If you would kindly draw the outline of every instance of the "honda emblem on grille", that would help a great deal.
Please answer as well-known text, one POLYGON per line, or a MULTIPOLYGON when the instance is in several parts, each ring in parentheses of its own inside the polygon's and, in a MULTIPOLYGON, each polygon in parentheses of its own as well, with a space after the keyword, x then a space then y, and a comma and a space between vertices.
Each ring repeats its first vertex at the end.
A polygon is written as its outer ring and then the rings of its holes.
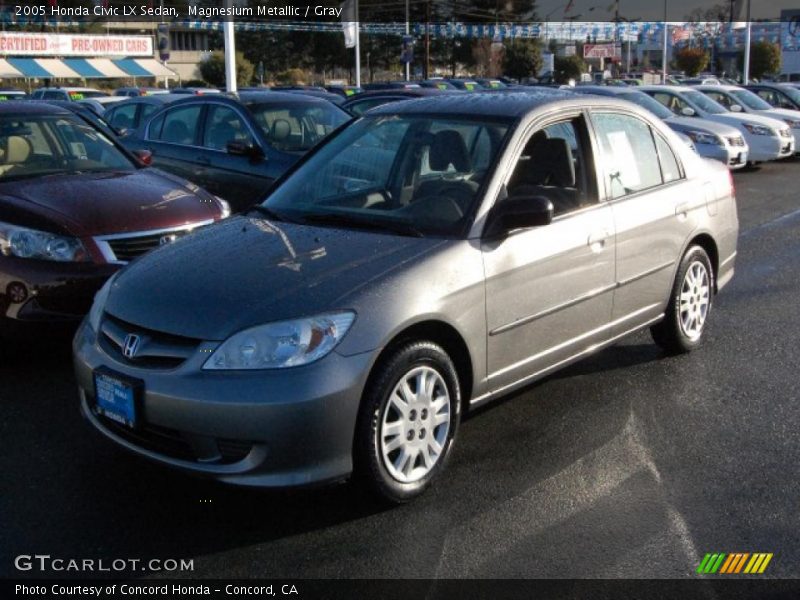
POLYGON ((133 334, 129 334, 125 337, 122 350, 123 356, 130 359, 135 357, 139 347, 141 339, 139 335, 133 334))
POLYGON ((163 246, 169 244, 173 242, 179 237, 175 234, 168 234, 160 237, 159 241, 159 245, 163 246))

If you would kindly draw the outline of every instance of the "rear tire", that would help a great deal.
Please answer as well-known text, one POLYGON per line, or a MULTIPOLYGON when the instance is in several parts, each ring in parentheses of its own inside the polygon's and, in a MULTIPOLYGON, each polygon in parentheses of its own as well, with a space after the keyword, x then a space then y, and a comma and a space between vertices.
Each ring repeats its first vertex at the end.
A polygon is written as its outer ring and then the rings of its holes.
POLYGON ((689 352, 701 344, 713 303, 714 285, 714 275, 710 260, 704 249, 699 246, 691 246, 683 256, 674 282, 664 319, 650 329, 655 343, 669 353, 676 354, 689 352))
POLYGON ((423 493, 443 469, 451 452, 460 418, 461 393, 455 366, 446 352, 437 344, 427 341, 416 341, 401 346, 379 365, 371 378, 362 403, 354 446, 356 475, 372 491, 384 500, 397 504, 408 502, 423 493))

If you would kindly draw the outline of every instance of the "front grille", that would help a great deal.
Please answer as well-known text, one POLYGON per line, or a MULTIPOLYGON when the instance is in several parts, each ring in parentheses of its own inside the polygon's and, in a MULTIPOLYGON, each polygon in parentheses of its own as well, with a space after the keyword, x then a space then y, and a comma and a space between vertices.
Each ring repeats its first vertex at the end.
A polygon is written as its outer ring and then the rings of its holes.
POLYGON ((728 137, 727 140, 730 146, 737 147, 742 147, 745 145, 744 138, 740 136, 741 137, 728 137))
POLYGON ((106 429, 129 442, 144 449, 173 458, 185 460, 195 460, 196 456, 190 444, 185 440, 178 431, 149 424, 145 424, 137 429, 132 429, 104 416, 94 415, 106 429))
POLYGON ((781 129, 780 132, 781 137, 787 138, 791 138, 792 134, 791 130, 787 129, 781 129))
POLYGON ((117 263, 126 263, 162 245, 170 243, 202 226, 209 225, 213 221, 206 221, 175 228, 146 231, 134 233, 100 236, 94 239, 108 262, 117 263))
POLYGON ((215 442, 218 452, 217 456, 208 456, 209 446, 203 445, 205 456, 198 452, 192 444, 180 431, 147 423, 142 424, 138 429, 132 429, 104 416, 95 413, 95 417, 105 428, 121 438, 143 449, 172 458, 206 464, 231 464, 241 461, 252 451, 254 444, 250 441, 218 439, 203 437, 205 441, 215 442))
POLYGON ((143 368, 164 369, 171 369, 179 366, 195 352, 201 341, 196 339, 178 336, 143 328, 106 314, 100 328, 102 334, 99 338, 104 351, 117 360, 124 363, 143 368), (129 335, 138 336, 139 340, 138 346, 133 356, 124 356, 123 350, 129 335))

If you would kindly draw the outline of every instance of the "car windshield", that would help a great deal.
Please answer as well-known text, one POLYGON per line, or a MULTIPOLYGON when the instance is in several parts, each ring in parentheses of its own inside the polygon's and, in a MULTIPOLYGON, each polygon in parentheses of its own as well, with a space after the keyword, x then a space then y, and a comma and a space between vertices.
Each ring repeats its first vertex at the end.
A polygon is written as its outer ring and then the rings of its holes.
POLYGON ((773 108, 771 105, 749 90, 741 89, 737 89, 730 92, 741 104, 753 110, 772 110, 773 108))
POLYGON ((787 85, 783 85, 785 86, 781 86, 780 90, 784 93, 796 103, 800 104, 800 89, 787 85))
POLYGON ((692 90, 683 92, 683 97, 704 111, 711 114, 723 114, 729 112, 726 108, 713 100, 701 92, 692 90))
POLYGON ((270 145, 277 150, 288 152, 303 152, 308 151, 343 123, 352 117, 331 103, 311 103, 301 102, 296 103, 286 102, 280 104, 274 103, 256 103, 248 104, 248 108, 257 124, 261 127, 270 145))
POLYGON ((619 95, 624 99, 632 102, 648 110, 661 119, 666 119, 675 116, 672 112, 659 102, 645 93, 636 91, 622 94, 619 95))
POLYGON ((491 168, 509 130, 508 122, 437 116, 377 115, 362 118, 326 144, 269 196, 264 205, 271 212, 292 220, 421 236, 453 236, 458 234, 469 219, 481 185, 491 168))
POLYGON ((46 175, 81 172, 133 171, 136 167, 105 135, 76 117, 44 115, 15 116, 3 115, 0 119, 0 182, 46 175))

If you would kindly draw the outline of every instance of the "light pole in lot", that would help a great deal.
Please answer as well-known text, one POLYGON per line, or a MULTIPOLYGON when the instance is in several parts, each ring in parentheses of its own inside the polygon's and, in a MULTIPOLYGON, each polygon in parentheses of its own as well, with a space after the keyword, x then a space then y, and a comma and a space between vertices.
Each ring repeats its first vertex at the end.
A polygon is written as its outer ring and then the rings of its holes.
POLYGON ((669 27, 667 19, 667 0, 664 0, 664 33, 663 46, 662 69, 662 83, 666 84, 668 68, 668 43, 669 27))
POLYGON ((747 0, 746 17, 745 43, 744 56, 743 84, 746 85, 749 83, 751 47, 751 1, 747 0))
MULTIPOLYGON (((235 49, 235 41, 234 24, 230 16, 223 22, 224 42, 224 50, 226 81, 226 88, 228 92, 236 93, 237 89, 235 49)), ((231 8, 234 0, 225 0, 225 8, 231 8)))

